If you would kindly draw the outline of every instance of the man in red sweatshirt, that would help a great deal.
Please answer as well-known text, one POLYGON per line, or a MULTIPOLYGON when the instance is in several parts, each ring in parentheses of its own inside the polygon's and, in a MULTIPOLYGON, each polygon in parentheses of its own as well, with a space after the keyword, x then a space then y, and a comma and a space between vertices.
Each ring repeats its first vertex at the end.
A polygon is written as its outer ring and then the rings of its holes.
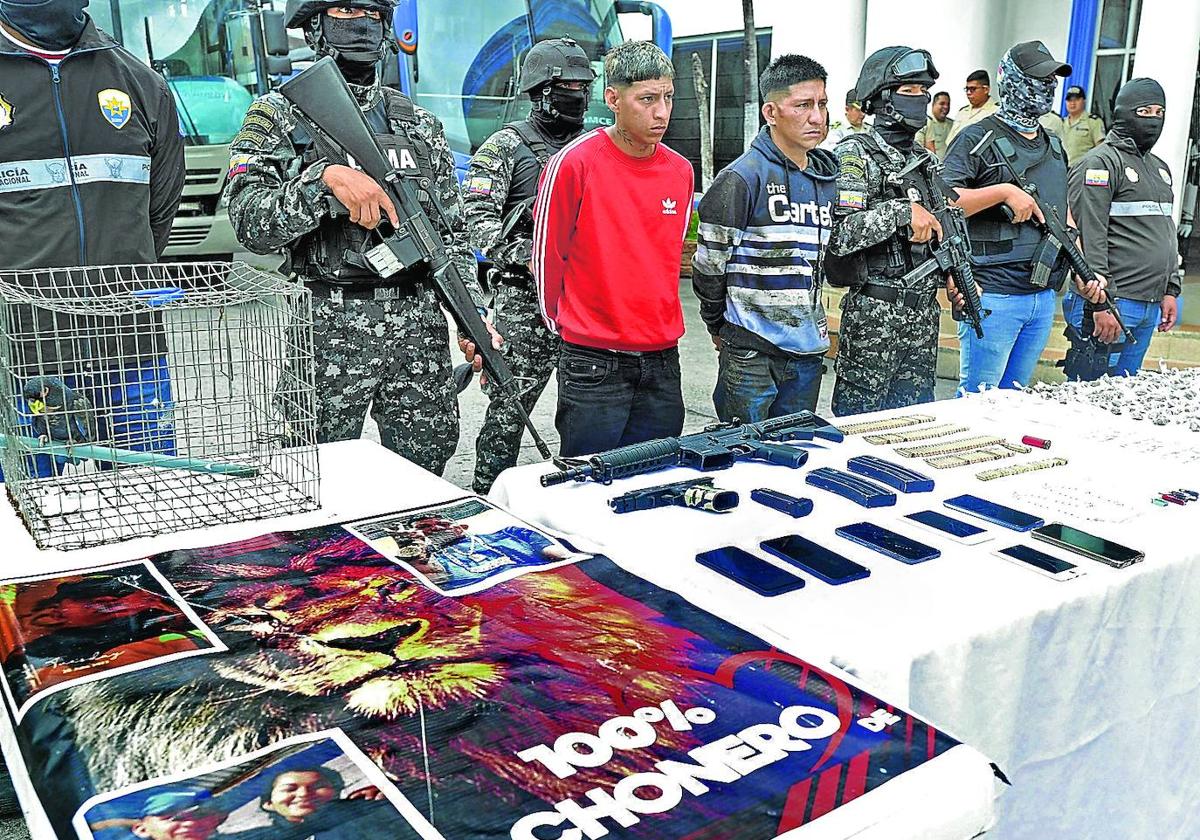
POLYGON ((679 288, 682 242, 688 228, 695 179, 689 161, 662 144, 673 106, 673 67, 668 57, 651 42, 627 42, 607 53, 605 101, 615 116, 615 125, 584 134, 553 157, 543 173, 536 205, 532 267, 546 324, 564 340, 558 368, 557 426, 562 456, 577 456, 681 433, 684 415, 677 343, 684 330, 679 288))

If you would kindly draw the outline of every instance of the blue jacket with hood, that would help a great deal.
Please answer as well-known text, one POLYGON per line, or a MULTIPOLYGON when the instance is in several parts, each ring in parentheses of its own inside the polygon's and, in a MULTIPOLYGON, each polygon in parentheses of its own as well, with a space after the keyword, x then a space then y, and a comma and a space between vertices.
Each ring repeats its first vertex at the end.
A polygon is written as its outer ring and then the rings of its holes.
POLYGON ((694 289, 701 303, 701 315, 711 333, 731 345, 779 355, 825 354, 829 347, 827 321, 820 299, 822 256, 829 240, 836 189, 837 159, 825 149, 808 151, 808 167, 802 170, 788 159, 763 127, 747 151, 719 174, 699 204, 699 243, 692 265, 694 289))

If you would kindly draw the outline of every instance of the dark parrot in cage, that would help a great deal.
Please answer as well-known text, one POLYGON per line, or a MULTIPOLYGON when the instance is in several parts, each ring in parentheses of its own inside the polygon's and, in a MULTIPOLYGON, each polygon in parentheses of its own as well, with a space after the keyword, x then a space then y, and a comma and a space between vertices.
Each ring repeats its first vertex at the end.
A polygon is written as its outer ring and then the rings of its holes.
POLYGON ((38 376, 25 382, 22 391, 32 417, 32 430, 42 442, 52 441, 72 443, 88 442, 95 439, 95 420, 91 403, 85 396, 68 386, 59 376, 38 376))

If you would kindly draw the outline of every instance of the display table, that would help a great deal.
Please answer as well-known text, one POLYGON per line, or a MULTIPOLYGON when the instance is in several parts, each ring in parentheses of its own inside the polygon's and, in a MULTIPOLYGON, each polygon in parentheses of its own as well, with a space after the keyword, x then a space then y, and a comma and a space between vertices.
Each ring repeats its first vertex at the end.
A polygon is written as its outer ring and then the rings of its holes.
POLYGON ((1052 440, 1052 448, 993 463, 938 471, 855 436, 814 450, 801 471, 746 462, 713 474, 718 486, 741 492, 742 506, 723 516, 679 508, 615 515, 605 501, 633 488, 693 477, 694 471, 677 469, 626 479, 610 487, 589 483, 542 489, 537 482, 547 466, 520 467, 502 474, 491 498, 525 518, 565 534, 643 577, 809 661, 829 661, 856 675, 871 690, 900 702, 996 761, 1014 785, 999 801, 996 837, 1155 838, 1200 836, 1200 758, 1192 746, 1200 732, 1200 506, 1152 505, 1150 497, 1182 487, 1200 491, 1200 434, 1117 417, 1093 406, 1058 405, 1024 393, 993 393, 844 421, 921 413, 1016 441, 1026 434, 1052 440), (928 508, 945 511, 941 501, 964 492, 974 494, 1141 549, 1147 559, 1122 571, 1076 557, 1085 577, 1055 581, 990 553, 1018 542, 1038 546, 1026 536, 991 526, 992 541, 966 547, 919 528, 896 523, 902 515, 928 508), (695 553, 731 543, 759 553, 759 540, 798 532, 871 568, 871 577, 835 588, 811 578, 800 591, 765 599, 696 564, 695 553), (804 476, 813 467, 845 468, 848 457, 869 453, 911 466, 937 480, 933 493, 900 494, 896 507, 869 510, 805 483, 804 476), (941 549, 942 557, 914 566, 903 565, 837 537, 834 528, 858 521, 874 522, 941 549), (797 521, 750 501, 749 491, 759 486, 814 499, 814 513, 797 521), (982 482, 973 476, 980 470, 1052 457, 1068 457, 1068 466, 982 482))
MULTIPOLYGON (((286 538, 299 545, 320 545, 315 556, 291 559, 295 555, 281 555, 287 562, 263 569, 281 569, 290 591, 295 592, 296 572, 315 577, 315 570, 329 560, 332 543, 307 542, 312 528, 463 498, 463 491, 369 442, 355 441, 321 447, 323 509, 314 513, 136 541, 75 552, 43 552, 36 550, 10 509, 0 512, 0 543, 5 546, 4 579, 64 572, 158 555, 164 572, 169 566, 176 574, 197 558, 219 564, 206 567, 249 585, 264 573, 234 571, 235 555, 202 548, 246 539, 252 550, 270 551, 286 538), (270 532, 272 541, 250 540, 270 532), (224 565, 219 565, 224 557, 232 558, 224 565)), ((822 775, 822 781, 806 791, 799 801, 788 800, 784 810, 823 815, 785 835, 794 840, 821 840, 850 837, 883 840, 973 837, 990 824, 995 784, 991 767, 985 758, 969 746, 956 745, 909 769, 900 766, 901 773, 853 799, 847 792, 845 804, 833 807, 842 797, 836 767, 822 775)), ((0 724, 0 744, 20 797, 33 837, 54 837, 41 796, 54 796, 52 791, 36 789, 26 768, 11 709, 0 724)), ((171 584, 181 585, 196 609, 213 609, 201 588, 205 581, 194 577, 180 584, 172 577, 171 584)), ((59 708, 72 710, 75 730, 86 717, 86 704, 96 702, 97 693, 88 691, 59 708)), ((104 732, 75 732, 76 743, 91 744, 92 749, 118 734, 115 729, 104 732)), ((141 699, 135 673, 121 676, 122 689, 141 699)), ((920 723, 921 753, 927 736, 932 757, 935 732, 920 723)), ((214 618, 217 627, 239 629, 239 625, 228 616, 214 618)), ((145 772, 137 769, 123 778, 122 785, 139 782, 145 772)), ((48 732, 44 724, 54 717, 47 713, 33 723, 35 731, 48 732)), ((139 672, 161 682, 170 676, 152 669, 139 672)), ((850 676, 833 667, 822 665, 839 680, 850 676)), ((117 758, 135 768, 139 764, 121 751, 117 758)), ((182 759, 171 771, 191 770, 187 759, 182 759)), ((192 691, 212 691, 214 686, 195 683, 192 691)), ((911 742, 914 720, 906 717, 911 742)), ((245 776, 217 787, 223 791, 245 776)), ((202 665, 204 657, 198 655, 189 661, 202 665)), ((434 837, 439 835, 420 830, 420 837, 434 837)), ((42 736, 22 730, 26 739, 42 736)), ((851 775, 847 770, 844 783, 849 787, 851 775)), ((424 739, 425 711, 420 718, 424 739)), ((234 640, 226 633, 233 654, 234 640)), ((451 807, 452 798, 438 807, 451 807)), ((344 649, 357 651, 359 643, 344 649)), ((432 793, 428 813, 433 813, 432 793)), ((273 609, 284 609, 277 600, 273 609)), ((287 618, 278 612, 275 621, 287 618)), ((250 644, 250 656, 258 657, 250 644)), ((464 778, 464 784, 469 790, 472 784, 464 778)), ((257 624, 259 633, 267 625, 257 624)), ((101 832, 96 838, 112 836, 101 832)), ((104 679, 93 686, 105 686, 104 679)), ((186 777, 177 783, 191 783, 186 777)), ((161 778, 150 772, 151 780, 161 778)))

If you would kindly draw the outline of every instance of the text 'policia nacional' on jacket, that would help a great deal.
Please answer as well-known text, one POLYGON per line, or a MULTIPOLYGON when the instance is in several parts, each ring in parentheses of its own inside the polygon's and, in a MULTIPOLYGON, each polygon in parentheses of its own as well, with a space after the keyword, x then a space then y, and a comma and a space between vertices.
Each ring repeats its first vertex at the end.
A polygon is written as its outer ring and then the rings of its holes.
POLYGON ((1082 238, 1084 256, 1093 270, 1109 279, 1117 297, 1143 301, 1158 301, 1165 295, 1177 296, 1181 290, 1175 271, 1178 263, 1178 242, 1173 216, 1172 176, 1166 163, 1151 153, 1141 154, 1133 140, 1109 132, 1103 143, 1080 158, 1069 174, 1068 187, 1069 204, 1082 238))
POLYGON ((732 345, 764 351, 800 355, 823 353, 830 347, 826 318, 820 299, 820 251, 829 242, 837 165, 831 152, 816 148, 808 152, 808 167, 802 171, 783 154, 764 127, 746 152, 720 173, 699 203, 699 244, 692 264, 694 289, 701 302, 701 315, 710 331, 732 345))
POLYGON ((76 46, 55 66, 0 36, 0 218, 4 219, 5 235, 0 238, 0 269, 12 269, 154 262, 165 248, 185 177, 183 146, 175 104, 164 80, 89 21, 76 46))

